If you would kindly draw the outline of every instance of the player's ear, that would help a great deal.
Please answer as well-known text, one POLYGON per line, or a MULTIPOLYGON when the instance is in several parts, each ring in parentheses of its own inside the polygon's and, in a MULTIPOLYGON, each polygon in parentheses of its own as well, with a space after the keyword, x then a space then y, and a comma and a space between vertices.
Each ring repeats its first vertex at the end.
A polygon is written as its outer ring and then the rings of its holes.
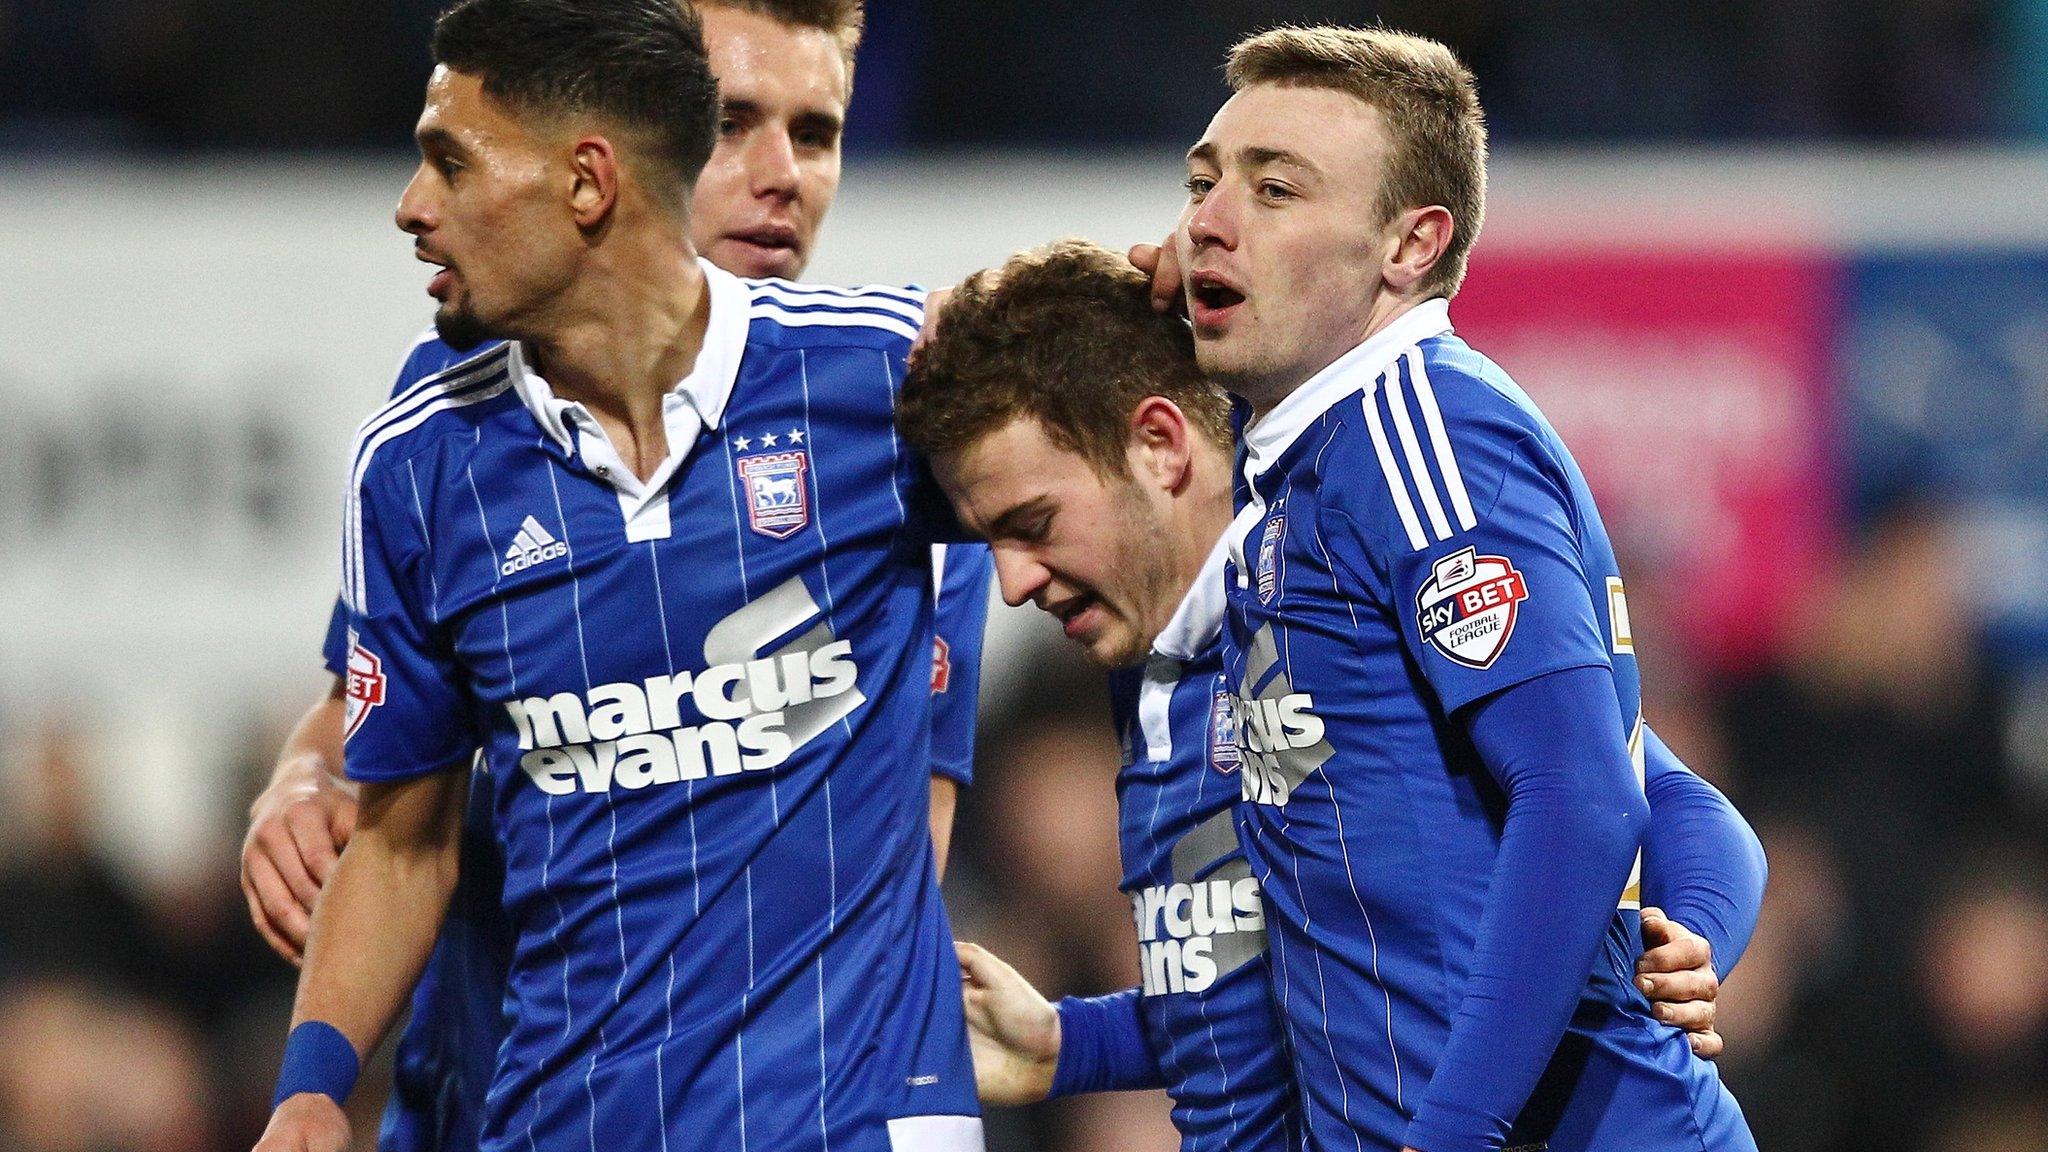
POLYGON ((1440 204, 1406 211, 1396 216, 1388 230, 1389 253, 1383 265, 1383 278, 1397 294, 1405 294, 1427 276, 1448 249, 1456 224, 1449 210, 1440 204))
POLYGON ((619 196, 621 176, 618 154, 610 141, 602 136, 592 135, 579 138, 574 144, 571 155, 570 207, 577 225, 584 229, 593 229, 608 218, 619 196))
POLYGON ((1160 396, 1149 396, 1131 413, 1129 451, 1134 475, 1152 482, 1167 491, 1176 492, 1186 485, 1192 471, 1192 432, 1185 415, 1171 400, 1160 396))

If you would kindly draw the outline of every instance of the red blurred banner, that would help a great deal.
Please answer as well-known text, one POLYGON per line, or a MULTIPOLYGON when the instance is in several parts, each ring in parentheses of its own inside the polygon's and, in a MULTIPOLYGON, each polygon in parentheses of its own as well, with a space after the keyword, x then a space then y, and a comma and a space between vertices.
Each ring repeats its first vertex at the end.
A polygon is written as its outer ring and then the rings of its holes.
POLYGON ((1828 374, 1837 312, 1835 263, 1821 253, 1788 256, 1707 252, 1598 253, 1482 247, 1451 312, 1461 336, 1502 365, 1534 398, 1564 437, 1594 488, 1633 592, 1655 590, 1658 614, 1699 661, 1720 672, 1753 667, 1782 638, 1831 552, 1836 528, 1828 374))

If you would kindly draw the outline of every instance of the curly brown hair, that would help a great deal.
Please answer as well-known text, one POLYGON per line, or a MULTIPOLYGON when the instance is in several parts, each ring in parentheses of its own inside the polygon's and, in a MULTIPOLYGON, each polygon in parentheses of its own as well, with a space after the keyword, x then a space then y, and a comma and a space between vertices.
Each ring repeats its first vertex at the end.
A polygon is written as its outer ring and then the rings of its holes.
POLYGON ((1083 457, 1104 478, 1129 477, 1127 449, 1131 415, 1145 398, 1159 395, 1178 405, 1198 434, 1227 449, 1231 439, 1229 402, 1222 392, 1203 378, 1195 362, 1192 334, 1184 320, 1152 309, 1148 278, 1120 255, 1086 241, 1070 239, 1019 253, 998 268, 977 273, 962 284, 942 308, 936 333, 914 358, 898 404, 898 426, 907 440, 930 457, 959 451, 1022 417, 1035 418, 1053 443, 1083 457))

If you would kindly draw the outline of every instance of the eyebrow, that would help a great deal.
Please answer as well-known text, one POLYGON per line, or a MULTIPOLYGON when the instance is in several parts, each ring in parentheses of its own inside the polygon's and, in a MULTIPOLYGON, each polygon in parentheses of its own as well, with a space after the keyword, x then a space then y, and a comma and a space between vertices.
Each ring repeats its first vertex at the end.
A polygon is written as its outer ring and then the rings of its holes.
MULTIPOLYGON (((799 128, 837 133, 843 130, 844 120, 842 116, 820 110, 807 110, 799 113, 792 118, 792 126, 799 128)), ((756 118, 763 116, 765 109, 759 101, 743 98, 728 98, 721 101, 721 115, 756 118)))
POLYGON ((1248 146, 1239 153, 1247 166, 1257 168, 1275 164, 1291 166, 1313 173, 1320 172, 1319 168, 1304 156, 1288 150, 1253 146, 1248 146))
POLYGON ((1039 495, 1013 506, 994 519, 988 526, 987 534, 989 538, 1018 535, 1022 530, 1022 521, 1044 512, 1050 511, 1055 505, 1048 495, 1039 495))
POLYGON ((465 150, 460 140, 451 132, 441 126, 429 126, 416 131, 416 140, 421 151, 436 150, 448 154, 462 154, 465 150))
MULTIPOLYGON (((1248 146, 1239 150, 1238 157, 1247 168, 1260 168, 1276 164, 1294 167, 1312 174, 1320 174, 1320 168, 1306 157, 1290 150, 1258 146, 1248 146)), ((1221 167, 1218 150, 1212 142, 1203 141, 1190 148, 1186 156, 1189 163, 1199 162, 1221 167)))

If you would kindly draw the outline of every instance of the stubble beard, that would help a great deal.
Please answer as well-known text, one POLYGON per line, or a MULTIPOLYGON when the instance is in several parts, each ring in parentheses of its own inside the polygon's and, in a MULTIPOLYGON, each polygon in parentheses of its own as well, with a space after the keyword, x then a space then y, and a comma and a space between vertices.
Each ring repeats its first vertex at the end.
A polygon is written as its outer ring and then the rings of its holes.
POLYGON ((452 305, 444 305, 436 311, 434 319, 435 328, 442 341, 457 351, 467 351, 488 340, 500 338, 500 334, 494 331, 467 309, 452 305))

